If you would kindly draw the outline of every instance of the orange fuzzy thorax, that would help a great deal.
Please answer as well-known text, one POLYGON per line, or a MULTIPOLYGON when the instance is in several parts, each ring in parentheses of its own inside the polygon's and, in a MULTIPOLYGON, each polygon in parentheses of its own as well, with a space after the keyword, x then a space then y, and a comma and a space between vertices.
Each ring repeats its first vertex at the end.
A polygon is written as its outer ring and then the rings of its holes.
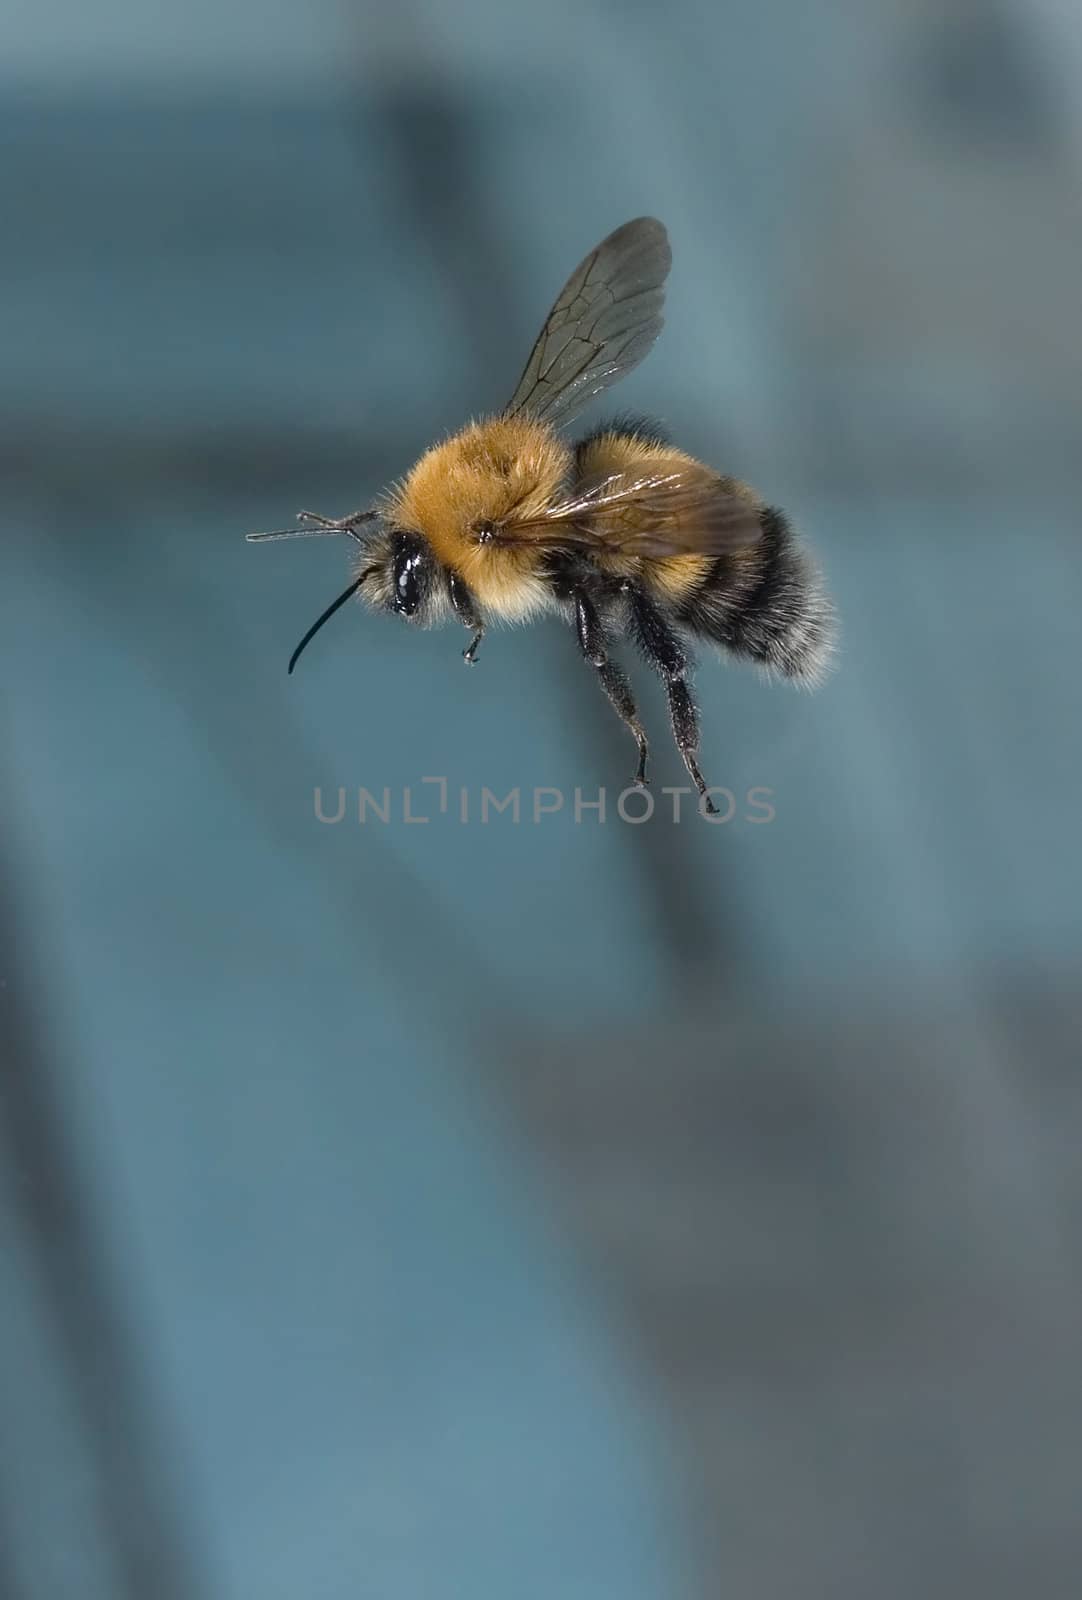
POLYGON ((440 562, 464 578, 484 610, 509 619, 521 619, 549 603, 536 548, 480 543, 474 530, 478 524, 538 516, 564 493, 572 464, 572 449, 546 425, 524 417, 500 417, 475 423, 424 453, 402 482, 389 492, 382 510, 392 525, 422 534, 440 562))

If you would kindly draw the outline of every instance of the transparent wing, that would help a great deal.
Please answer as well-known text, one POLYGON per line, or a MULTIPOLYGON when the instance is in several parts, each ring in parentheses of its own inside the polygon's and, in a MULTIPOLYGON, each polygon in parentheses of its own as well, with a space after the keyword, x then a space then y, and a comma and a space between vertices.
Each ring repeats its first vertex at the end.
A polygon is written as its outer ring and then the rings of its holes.
POLYGON ((630 371, 646 356, 661 329, 664 286, 671 264, 671 252, 665 227, 655 219, 646 217, 630 221, 608 236, 578 267, 565 286, 543 326, 506 413, 513 415, 525 411, 554 426, 568 422, 596 395, 630 371))
POLYGON ((538 516, 499 523, 485 536, 502 543, 528 543, 547 548, 590 548, 654 559, 687 554, 720 554, 755 543, 761 532, 760 514, 753 504, 727 487, 724 481, 697 468, 604 474, 580 484, 573 495, 553 504, 538 516))

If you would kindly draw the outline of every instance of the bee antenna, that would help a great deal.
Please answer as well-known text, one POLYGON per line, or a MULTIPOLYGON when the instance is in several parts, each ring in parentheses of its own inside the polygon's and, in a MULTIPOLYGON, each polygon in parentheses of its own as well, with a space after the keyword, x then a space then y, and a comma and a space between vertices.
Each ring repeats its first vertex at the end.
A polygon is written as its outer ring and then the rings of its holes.
POLYGON ((291 656, 288 667, 288 674, 292 674, 300 655, 314 636, 322 627, 348 600, 361 586, 372 573, 377 570, 373 565, 364 569, 354 581, 320 616, 305 634, 291 656))
POLYGON ((347 535, 362 543, 358 527, 361 523, 371 521, 377 517, 378 511, 371 510, 338 520, 326 519, 309 512, 298 513, 299 526, 284 530, 245 534, 246 542, 256 542, 306 537, 347 535))

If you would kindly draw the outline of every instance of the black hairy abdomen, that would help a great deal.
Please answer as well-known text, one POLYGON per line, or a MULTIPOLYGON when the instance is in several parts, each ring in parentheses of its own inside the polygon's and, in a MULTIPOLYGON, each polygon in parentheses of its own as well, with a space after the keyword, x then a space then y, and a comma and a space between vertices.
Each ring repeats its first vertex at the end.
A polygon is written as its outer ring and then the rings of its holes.
POLYGON ((717 558, 704 581, 681 606, 680 621, 688 630, 717 644, 734 655, 750 659, 789 678, 813 680, 821 673, 830 650, 831 612, 814 565, 797 542, 783 512, 769 506, 760 513, 761 538, 751 549, 717 558))

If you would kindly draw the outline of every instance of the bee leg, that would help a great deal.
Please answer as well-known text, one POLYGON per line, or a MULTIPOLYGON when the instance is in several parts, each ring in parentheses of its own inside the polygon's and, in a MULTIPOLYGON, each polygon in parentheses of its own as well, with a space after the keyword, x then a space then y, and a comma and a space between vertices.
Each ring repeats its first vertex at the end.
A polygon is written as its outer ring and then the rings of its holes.
POLYGON ((463 652, 463 659, 469 664, 475 664, 477 651, 485 631, 485 625, 482 619, 474 596, 460 576, 453 571, 448 573, 448 590, 452 605, 458 619, 467 627, 474 630, 474 637, 463 652))
POLYGON ((628 586, 633 631, 642 653, 661 678, 666 687, 675 741, 688 771, 697 788, 704 810, 712 815, 718 813, 707 792, 707 785, 698 764, 699 736, 698 712, 687 681, 690 663, 681 639, 642 588, 628 586))
POLYGON ((648 745, 645 733, 639 721, 637 709, 629 681, 622 669, 607 656, 604 628, 597 607, 583 592, 577 591, 573 594, 577 636, 584 659, 597 670, 601 685, 617 713, 632 733, 638 743, 639 759, 634 783, 643 788, 647 783, 646 771, 648 754, 648 745))

